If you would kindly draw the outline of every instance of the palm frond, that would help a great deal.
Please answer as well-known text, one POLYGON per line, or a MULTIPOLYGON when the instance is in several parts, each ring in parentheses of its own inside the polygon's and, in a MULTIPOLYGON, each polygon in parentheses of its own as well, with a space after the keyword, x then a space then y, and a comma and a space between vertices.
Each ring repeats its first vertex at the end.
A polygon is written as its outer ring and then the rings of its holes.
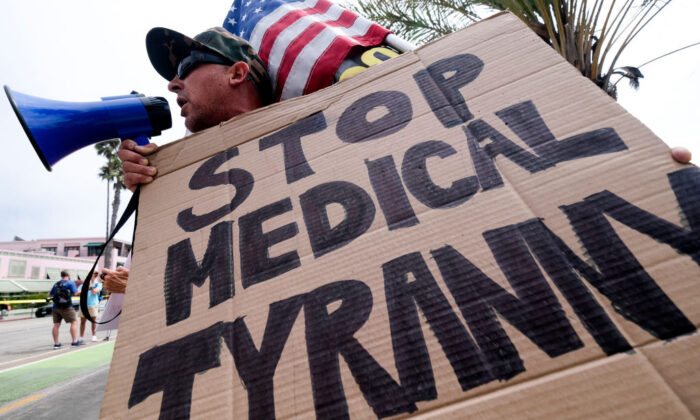
POLYGON ((508 10, 524 22, 585 76, 592 80, 612 97, 616 97, 616 84, 610 83, 611 75, 618 75, 638 85, 640 77, 635 77, 631 71, 634 67, 616 65, 624 50, 641 31, 669 4, 672 0, 424 0, 359 0, 356 6, 350 5, 355 11, 395 32, 399 36, 418 44, 424 43, 445 35, 479 20, 479 11, 508 10))

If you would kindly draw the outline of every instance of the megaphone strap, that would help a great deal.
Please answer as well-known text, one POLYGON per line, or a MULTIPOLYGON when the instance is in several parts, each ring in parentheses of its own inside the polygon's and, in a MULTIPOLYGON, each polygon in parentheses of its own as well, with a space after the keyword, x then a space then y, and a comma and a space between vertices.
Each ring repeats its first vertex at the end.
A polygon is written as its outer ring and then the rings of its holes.
MULTIPOLYGON (((106 321, 99 322, 93 319, 87 309, 87 301, 89 290, 90 282, 99 260, 102 256, 107 246, 111 242, 115 235, 123 226, 133 213, 138 214, 138 207, 140 192, 140 186, 137 186, 125 210, 117 224, 107 240, 101 247, 100 251, 87 277, 86 281, 82 284, 80 298, 80 308, 86 319, 93 323, 100 324, 105 324, 110 322, 117 318, 121 314, 121 310, 112 318, 106 321)), ((136 223, 138 219, 137 216, 134 225, 134 233, 136 229, 136 223)), ((132 248, 133 250, 134 239, 133 232, 132 235, 132 248)))

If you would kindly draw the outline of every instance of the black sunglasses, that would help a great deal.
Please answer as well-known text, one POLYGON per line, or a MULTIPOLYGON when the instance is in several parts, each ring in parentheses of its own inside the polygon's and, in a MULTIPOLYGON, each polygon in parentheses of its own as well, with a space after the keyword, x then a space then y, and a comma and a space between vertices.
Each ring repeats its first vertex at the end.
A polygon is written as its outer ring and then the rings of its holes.
POLYGON ((213 54, 196 50, 192 50, 190 55, 181 60, 178 65, 176 75, 180 80, 184 80, 195 68, 201 64, 207 63, 227 65, 233 65, 232 61, 213 54))

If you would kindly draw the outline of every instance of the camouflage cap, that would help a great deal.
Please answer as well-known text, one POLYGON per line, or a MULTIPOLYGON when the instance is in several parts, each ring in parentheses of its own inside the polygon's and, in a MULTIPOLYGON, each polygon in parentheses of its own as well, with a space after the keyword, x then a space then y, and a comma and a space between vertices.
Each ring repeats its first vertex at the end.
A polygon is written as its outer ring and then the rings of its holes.
POLYGON ((241 61, 247 63, 250 70, 249 74, 254 82, 264 104, 272 102, 271 82, 265 66, 255 50, 247 41, 234 35, 220 27, 211 28, 191 38, 180 33, 166 28, 157 27, 150 30, 146 37, 146 47, 151 63, 159 74, 169 81, 176 76, 178 64, 194 50, 210 52, 230 60, 235 63, 241 61))

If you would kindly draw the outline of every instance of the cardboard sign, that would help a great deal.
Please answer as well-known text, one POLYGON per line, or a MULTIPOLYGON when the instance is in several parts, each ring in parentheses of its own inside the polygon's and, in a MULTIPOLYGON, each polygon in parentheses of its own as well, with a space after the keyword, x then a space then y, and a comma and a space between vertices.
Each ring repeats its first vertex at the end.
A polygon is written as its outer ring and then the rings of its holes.
POLYGON ((663 143, 564 60, 512 15, 502 14, 382 64, 320 92, 252 112, 163 148, 156 158, 160 176, 143 189, 131 276, 101 414, 103 418, 382 418, 414 415, 426 418, 691 418, 700 414, 700 340, 695 332, 700 318, 700 174, 695 166, 675 164, 663 143))

